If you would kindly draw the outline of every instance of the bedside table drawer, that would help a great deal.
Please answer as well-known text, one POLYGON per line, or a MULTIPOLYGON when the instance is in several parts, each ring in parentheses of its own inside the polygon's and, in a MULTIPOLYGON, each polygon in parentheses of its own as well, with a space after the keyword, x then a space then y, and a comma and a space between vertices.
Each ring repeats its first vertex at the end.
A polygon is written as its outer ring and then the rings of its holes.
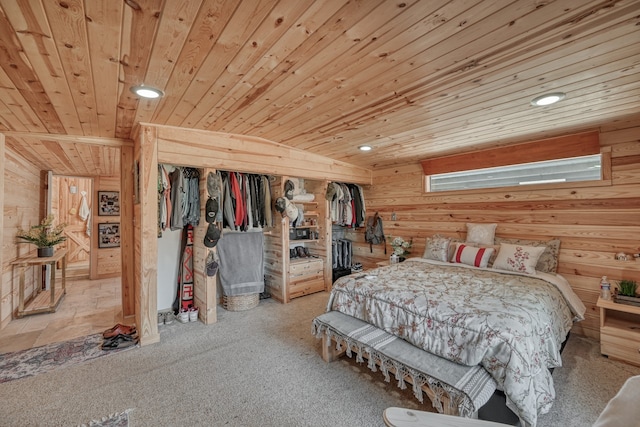
POLYGON ((619 333, 622 331, 607 331, 607 328, 602 328, 600 337, 601 347, 601 353, 613 358, 622 360, 632 364, 640 366, 640 341, 634 339, 627 334, 619 333))

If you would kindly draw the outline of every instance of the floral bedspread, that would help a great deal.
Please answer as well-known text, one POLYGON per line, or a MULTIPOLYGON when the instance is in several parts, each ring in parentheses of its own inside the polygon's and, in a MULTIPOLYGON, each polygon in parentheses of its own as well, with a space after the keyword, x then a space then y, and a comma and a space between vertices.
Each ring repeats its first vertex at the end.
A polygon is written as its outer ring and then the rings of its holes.
POLYGON ((574 316, 580 319, 581 313, 573 313, 563 293, 553 284, 541 278, 549 275, 531 276, 486 269, 469 268, 419 259, 410 259, 402 263, 340 278, 333 286, 327 310, 336 310, 365 321, 402 338, 416 346, 442 357, 466 365, 480 364, 492 375, 507 396, 507 404, 528 425, 535 427, 538 415, 548 412, 555 397, 553 381, 548 368, 561 366, 560 347, 573 323, 574 316))

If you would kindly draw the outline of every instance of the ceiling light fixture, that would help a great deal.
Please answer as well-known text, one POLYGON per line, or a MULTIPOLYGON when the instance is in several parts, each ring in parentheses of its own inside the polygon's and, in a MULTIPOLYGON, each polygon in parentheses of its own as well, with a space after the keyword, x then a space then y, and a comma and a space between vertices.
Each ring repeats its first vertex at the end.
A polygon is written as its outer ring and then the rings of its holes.
POLYGON ((139 96, 150 99, 154 99, 162 97, 165 94, 160 90, 153 87, 142 85, 132 86, 130 89, 131 91, 139 96))
POLYGON ((357 147, 360 149, 358 150, 365 151, 371 151, 372 149, 372 147, 368 145, 364 145, 357 147))
POLYGON ((565 98, 567 94, 560 92, 552 93, 542 95, 535 98, 531 101, 531 105, 536 106, 545 106, 553 104, 565 98))

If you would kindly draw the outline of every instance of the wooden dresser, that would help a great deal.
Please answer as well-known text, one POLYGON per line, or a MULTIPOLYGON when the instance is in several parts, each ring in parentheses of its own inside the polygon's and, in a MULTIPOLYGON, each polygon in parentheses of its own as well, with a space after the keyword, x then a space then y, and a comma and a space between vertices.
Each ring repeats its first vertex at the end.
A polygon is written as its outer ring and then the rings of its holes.
POLYGON ((640 307, 636 306, 617 303, 612 300, 605 300, 598 298, 597 305, 600 309, 600 333, 601 353, 610 357, 616 359, 635 365, 640 366, 640 307))
POLYGON ((287 285, 287 300, 313 293, 325 290, 324 269, 324 260, 321 258, 303 258, 290 261, 289 265, 287 285))

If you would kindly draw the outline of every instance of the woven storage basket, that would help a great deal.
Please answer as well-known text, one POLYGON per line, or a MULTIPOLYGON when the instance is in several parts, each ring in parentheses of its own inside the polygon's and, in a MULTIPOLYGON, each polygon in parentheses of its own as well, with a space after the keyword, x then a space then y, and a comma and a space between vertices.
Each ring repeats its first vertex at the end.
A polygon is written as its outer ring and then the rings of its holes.
POLYGON ((223 308, 229 311, 243 311, 251 309, 255 307, 259 304, 259 296, 258 292, 253 294, 242 295, 236 296, 231 296, 223 295, 223 308))

